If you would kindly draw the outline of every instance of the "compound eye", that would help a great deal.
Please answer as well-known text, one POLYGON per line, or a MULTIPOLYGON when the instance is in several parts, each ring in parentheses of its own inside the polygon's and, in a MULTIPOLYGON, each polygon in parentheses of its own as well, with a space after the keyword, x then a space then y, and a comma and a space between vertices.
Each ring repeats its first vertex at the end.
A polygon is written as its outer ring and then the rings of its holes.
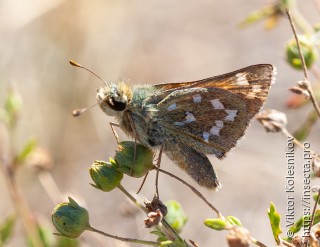
POLYGON ((121 111, 125 110, 126 106, 127 106, 127 102, 116 101, 114 97, 110 97, 112 98, 108 98, 107 102, 111 109, 112 109, 116 111, 121 111))

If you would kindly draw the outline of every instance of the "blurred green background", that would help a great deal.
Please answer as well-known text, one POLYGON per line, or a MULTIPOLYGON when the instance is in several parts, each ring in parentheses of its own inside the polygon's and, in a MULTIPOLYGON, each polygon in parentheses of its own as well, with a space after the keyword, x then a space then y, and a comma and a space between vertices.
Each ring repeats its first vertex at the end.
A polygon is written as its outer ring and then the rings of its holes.
MULTIPOLYGON (((113 155, 117 146, 108 123, 114 119, 103 114, 97 106, 77 119, 70 116, 73 109, 94 104, 96 90, 102 83, 87 72, 70 66, 68 60, 73 59, 90 68, 107 81, 129 80, 133 85, 196 80, 228 72, 257 63, 271 63, 278 67, 277 83, 272 87, 265 108, 274 108, 286 112, 289 120, 288 130, 294 130, 308 113, 310 106, 295 111, 286 109, 285 103, 290 94, 287 89, 303 78, 302 72, 292 70, 284 60, 284 44, 293 36, 287 19, 280 20, 279 24, 273 31, 265 31, 261 23, 241 30, 239 23, 251 12, 264 6, 267 1, 246 0, 242 1, 190 0, 133 1, 115 0, 67 1, 61 0, 41 1, 37 0, 21 1, 0 0, 0 100, 2 104, 8 87, 13 83, 21 94, 24 103, 16 137, 16 145, 21 148, 26 139, 34 137, 50 152, 54 161, 53 176, 61 191, 67 195, 72 195, 84 201, 90 213, 92 225, 111 234, 135 238, 153 239, 143 224, 144 214, 138 214, 133 217, 125 217, 122 209, 126 206, 126 198, 118 191, 103 193, 91 187, 88 169, 94 159, 106 160, 113 155)), ((286 212, 285 176, 286 172, 286 138, 279 134, 267 134, 255 120, 237 147, 222 162, 212 157, 212 162, 223 186, 219 192, 212 192, 202 188, 198 189, 224 214, 237 216, 256 238, 273 246, 273 239, 266 212, 270 201, 274 201, 282 215, 286 212)), ((216 232, 203 226, 203 220, 214 216, 213 212, 188 189, 170 178, 160 175, 160 193, 163 200, 175 199, 181 203, 189 219, 182 233, 183 238, 195 240, 201 246, 226 246, 224 232, 216 232)), ((31 208, 48 221, 51 228, 50 213, 54 206, 40 184, 35 173, 24 167, 18 171, 18 180, 31 208)), ((0 219, 14 210, 3 177, 0 177, 0 219)), ((297 216, 302 214, 300 202, 302 187, 302 176, 298 173, 302 168, 301 152, 297 149, 296 206, 297 216)), ((319 13, 313 2, 299 0, 298 5, 302 13, 312 22, 319 20, 319 13)), ((190 178, 165 157, 160 165, 199 188, 190 178)), ((25 246, 22 224, 18 222, 14 235, 8 246, 25 246)), ((154 192, 154 174, 150 174, 140 196, 151 199, 154 192)), ((142 180, 125 177, 123 184, 129 191, 136 192, 142 180)), ((114 240, 97 236, 102 246, 131 246, 114 240)), ((313 148, 317 151, 319 127, 315 127, 309 139, 313 148)), ((3 150, 6 137, 0 125, 0 139, 3 150)), ((99 246, 87 240, 82 246, 99 246)), ((119 129, 120 139, 127 139, 119 129)))

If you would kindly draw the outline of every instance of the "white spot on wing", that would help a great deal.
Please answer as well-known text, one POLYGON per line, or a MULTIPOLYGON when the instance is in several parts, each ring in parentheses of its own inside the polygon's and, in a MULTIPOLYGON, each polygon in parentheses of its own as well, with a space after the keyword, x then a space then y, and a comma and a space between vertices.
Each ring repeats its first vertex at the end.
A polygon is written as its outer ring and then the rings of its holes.
POLYGON ((223 121, 219 120, 217 120, 216 122, 215 120, 216 126, 214 126, 210 129, 210 133, 213 135, 217 135, 218 136, 220 135, 220 131, 223 127, 224 126, 223 121))
POLYGON ((254 92, 250 92, 246 94, 245 97, 249 99, 253 99, 256 98, 256 93, 254 92))
POLYGON ((225 110, 225 111, 228 115, 226 116, 224 120, 229 121, 234 121, 235 117, 237 116, 238 110, 225 110))
POLYGON ((216 120, 215 122, 217 127, 222 128, 224 126, 223 121, 219 120, 216 120))
POLYGON ((220 128, 219 128, 216 126, 215 126, 210 129, 210 133, 213 135, 215 135, 219 136, 220 128))
POLYGON ((261 92, 261 85, 254 85, 252 86, 252 90, 254 93, 258 93, 261 92))
POLYGON ((193 102, 197 103, 201 102, 202 98, 200 94, 197 94, 193 96, 193 102))
POLYGON ((242 73, 237 73, 236 76, 236 84, 240 86, 249 85, 249 83, 246 77, 246 74, 242 73))
POLYGON ((177 126, 184 126, 186 124, 183 122, 175 122, 173 123, 177 126))
POLYGON ((172 104, 166 109, 169 111, 171 111, 177 108, 177 107, 176 103, 172 104))
POLYGON ((210 131, 211 132, 204 132, 202 133, 204 141, 207 142, 209 142, 209 139, 210 135, 214 135, 218 136, 220 135, 220 131, 224 126, 224 125, 223 121, 219 120, 216 120, 215 123, 216 125, 211 128, 210 131))
POLYGON ((184 122, 189 123, 194 122, 196 119, 192 113, 188 112, 186 112, 187 117, 186 115, 186 121, 184 122))
POLYGON ((206 132, 203 132, 203 138, 205 142, 209 142, 209 139, 210 133, 206 132))
POLYGON ((219 99, 213 99, 215 100, 210 100, 211 103, 214 109, 224 109, 224 105, 221 103, 219 99))

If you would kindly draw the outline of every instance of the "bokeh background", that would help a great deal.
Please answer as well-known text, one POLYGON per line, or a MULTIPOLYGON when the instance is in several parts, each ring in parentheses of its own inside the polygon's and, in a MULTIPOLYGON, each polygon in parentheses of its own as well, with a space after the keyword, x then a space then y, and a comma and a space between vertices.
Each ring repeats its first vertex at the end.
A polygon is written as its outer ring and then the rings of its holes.
MULTIPOLYGON (((292 131, 298 126, 311 108, 307 106, 299 110, 286 110, 285 103, 290 94, 287 89, 303 78, 302 72, 293 70, 284 60, 284 44, 293 36, 287 19, 280 20, 279 25, 271 31, 265 31, 261 22, 242 30, 238 24, 251 12, 264 6, 268 1, 244 0, 229 0, 225 1, 207 0, 116 1, 84 0, 75 1, 59 0, 44 1, 34 0, 24 1, 0 0, 0 101, 2 105, 8 87, 13 84, 23 97, 23 110, 16 134, 16 144, 19 149, 30 136, 37 138, 40 145, 49 150, 54 162, 52 175, 60 190, 66 195, 73 195, 84 203, 90 212, 92 225, 111 234, 135 238, 153 239, 143 224, 144 215, 139 213, 131 217, 124 216, 123 210, 127 202, 122 193, 116 190, 109 193, 103 193, 91 187, 88 168, 95 159, 106 160, 113 155, 117 146, 108 123, 114 119, 103 114, 97 106, 78 118, 72 118, 71 113, 74 108, 87 106, 94 103, 96 90, 102 83, 87 72, 70 66, 67 61, 72 58, 93 70, 107 81, 129 80, 133 85, 196 80, 224 73, 257 63, 271 63, 278 67, 277 81, 271 90, 265 108, 275 108, 286 113, 289 121, 288 129, 292 131)), ((256 238, 269 245, 274 245, 266 211, 272 200, 283 215, 286 211, 285 177, 286 173, 286 138, 280 134, 267 134, 255 120, 237 147, 222 161, 211 159, 223 185, 219 193, 198 188, 224 215, 233 215, 239 218, 256 238)), ((225 232, 217 232, 203 226, 203 220, 215 216, 205 204, 181 184, 161 174, 160 181, 160 192, 163 200, 175 199, 181 203, 189 219, 182 233, 183 238, 195 240, 201 246, 226 246, 225 232)), ((26 196, 31 209, 51 227, 50 214, 54 205, 45 192, 35 173, 27 167, 22 167, 18 173, 19 185, 26 196)), ((0 220, 14 210, 2 173, 0 179, 0 220)), ((301 152, 296 150, 296 218, 302 214, 300 199, 302 191, 302 165, 301 152)), ((312 24, 319 20, 319 13, 313 1, 299 0, 297 5, 312 24)), ((96 240, 85 240, 82 246, 132 246, 111 239, 95 236, 96 240)), ((190 178, 165 157, 162 163, 163 167, 199 188, 190 178)), ((8 246, 25 246, 22 224, 18 222, 14 235, 8 246)), ((149 176, 140 196, 151 200, 154 192, 154 175, 149 176)), ((123 184, 129 191, 136 192, 142 180, 125 177, 123 184)), ((315 127, 309 140, 313 149, 317 150, 319 127, 315 127)), ((127 139, 119 129, 120 139, 127 139)), ((1 125, 2 140, 6 139, 1 125)), ((282 226, 286 231, 284 219, 282 226)))

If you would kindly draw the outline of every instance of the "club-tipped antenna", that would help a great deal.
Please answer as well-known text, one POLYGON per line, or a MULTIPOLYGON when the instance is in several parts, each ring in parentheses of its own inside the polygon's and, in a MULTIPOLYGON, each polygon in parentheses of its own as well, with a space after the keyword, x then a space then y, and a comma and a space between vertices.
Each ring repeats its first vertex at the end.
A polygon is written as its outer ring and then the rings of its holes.
POLYGON ((73 66, 84 69, 85 70, 92 74, 102 81, 106 86, 109 86, 109 84, 99 76, 91 70, 74 61, 75 60, 69 60, 69 63, 73 66))
POLYGON ((99 103, 96 103, 92 105, 84 108, 79 109, 75 109, 72 111, 72 115, 75 117, 77 117, 83 114, 84 112, 97 105, 99 103))

